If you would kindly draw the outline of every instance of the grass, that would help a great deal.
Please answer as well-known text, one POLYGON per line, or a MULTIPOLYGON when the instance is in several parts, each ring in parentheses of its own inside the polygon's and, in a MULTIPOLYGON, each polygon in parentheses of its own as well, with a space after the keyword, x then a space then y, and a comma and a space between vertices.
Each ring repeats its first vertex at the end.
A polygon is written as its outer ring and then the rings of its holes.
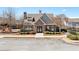
POLYGON ((76 32, 72 34, 71 32, 69 35, 66 36, 70 39, 73 40, 79 40, 79 32, 76 32))

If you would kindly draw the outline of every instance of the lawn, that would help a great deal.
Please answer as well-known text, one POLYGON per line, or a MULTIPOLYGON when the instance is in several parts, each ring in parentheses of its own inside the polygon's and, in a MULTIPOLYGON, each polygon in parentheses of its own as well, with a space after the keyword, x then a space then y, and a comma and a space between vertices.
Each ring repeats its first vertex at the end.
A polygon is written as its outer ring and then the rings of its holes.
POLYGON ((79 32, 72 32, 74 31, 70 32, 69 33, 67 36, 69 39, 74 40, 79 40, 79 32))

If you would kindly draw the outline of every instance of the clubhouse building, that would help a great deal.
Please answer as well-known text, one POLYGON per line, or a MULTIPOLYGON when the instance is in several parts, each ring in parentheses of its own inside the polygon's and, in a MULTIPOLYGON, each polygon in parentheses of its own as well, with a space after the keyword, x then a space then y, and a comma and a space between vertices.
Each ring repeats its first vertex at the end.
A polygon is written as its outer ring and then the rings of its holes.
POLYGON ((5 25, 9 24, 7 25, 11 26, 12 29, 19 29, 23 28, 28 31, 33 31, 37 33, 42 33, 46 31, 55 32, 67 31, 67 29, 75 27, 79 28, 79 19, 77 18, 69 18, 64 15, 65 14, 56 15, 49 13, 42 13, 40 10, 39 13, 35 14, 27 14, 25 11, 23 15, 23 16, 24 17, 19 20, 14 20, 16 19, 10 20, 9 19, 0 17, 0 29, 2 29, 5 25))

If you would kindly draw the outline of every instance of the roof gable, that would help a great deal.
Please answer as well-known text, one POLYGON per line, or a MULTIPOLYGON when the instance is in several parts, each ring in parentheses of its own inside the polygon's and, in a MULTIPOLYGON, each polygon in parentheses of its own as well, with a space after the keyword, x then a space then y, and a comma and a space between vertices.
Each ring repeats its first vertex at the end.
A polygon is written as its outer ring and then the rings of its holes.
POLYGON ((45 23, 47 24, 45 25, 52 25, 53 23, 51 19, 45 14, 44 14, 39 18, 45 23))
POLYGON ((30 17, 35 18, 35 21, 39 20, 42 15, 43 14, 29 14, 26 16, 30 17))
POLYGON ((36 22, 34 23, 37 25, 47 25, 40 19, 36 22))

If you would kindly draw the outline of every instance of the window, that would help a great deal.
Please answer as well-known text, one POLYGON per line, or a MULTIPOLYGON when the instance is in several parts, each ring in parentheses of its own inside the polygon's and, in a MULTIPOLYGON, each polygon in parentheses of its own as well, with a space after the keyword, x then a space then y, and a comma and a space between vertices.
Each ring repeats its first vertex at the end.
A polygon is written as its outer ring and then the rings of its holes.
POLYGON ((32 30, 32 26, 26 26, 26 28, 24 29, 28 30, 32 30))
POLYGON ((48 27, 47 25, 47 29, 50 29, 49 25, 48 27))
POLYGON ((54 31, 54 28, 52 26, 51 31, 54 31))
POLYGON ((32 21, 32 19, 28 19, 28 21, 32 21))
POLYGON ((51 31, 51 26, 47 26, 46 30, 47 28, 47 31, 51 31))
POLYGON ((47 26, 46 29, 48 31, 54 31, 55 27, 54 27, 50 25, 51 26, 47 26))

